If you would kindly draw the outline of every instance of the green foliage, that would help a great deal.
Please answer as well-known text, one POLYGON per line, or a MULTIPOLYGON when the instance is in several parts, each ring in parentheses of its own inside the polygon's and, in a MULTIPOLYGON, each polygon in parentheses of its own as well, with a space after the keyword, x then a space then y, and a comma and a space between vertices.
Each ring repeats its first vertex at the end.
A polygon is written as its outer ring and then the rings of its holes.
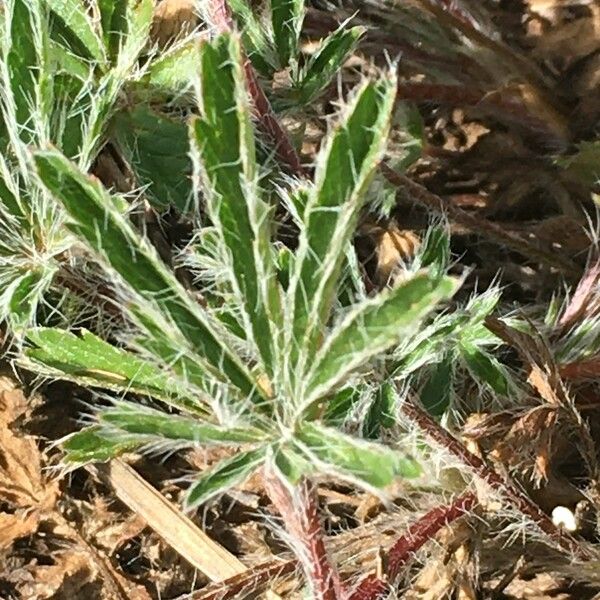
MULTIPOLYGON (((29 346, 20 364, 39 372, 98 388, 145 395, 162 402, 163 410, 120 400, 97 413, 97 424, 65 440, 66 460, 78 464, 90 460, 105 460, 125 450, 217 444, 239 448, 238 452, 203 475, 192 486, 186 500, 194 507, 244 479, 265 462, 293 482, 321 470, 369 487, 384 487, 398 477, 417 477, 421 471, 418 460, 402 450, 363 440, 340 430, 357 403, 351 390, 324 411, 331 398, 348 379, 360 382, 374 360, 417 331, 428 314, 456 291, 456 281, 438 272, 418 272, 404 283, 366 300, 349 246, 376 165, 383 155, 394 104, 395 80, 390 76, 360 85, 320 152, 314 183, 305 185, 301 204, 288 197, 286 205, 296 204, 300 239, 298 250, 281 252, 273 240, 273 211, 257 179, 254 132, 243 78, 241 50, 237 36, 223 35, 198 50, 198 114, 189 127, 195 177, 201 181, 206 212, 212 226, 200 230, 194 242, 195 256, 202 277, 214 272, 215 291, 208 290, 204 307, 198 304, 159 257, 152 244, 132 225, 124 199, 108 192, 56 149, 36 150, 33 155, 38 178, 66 215, 65 226, 105 271, 133 332, 119 348, 84 330, 79 336, 61 329, 38 328, 27 331, 29 346), (356 291, 342 310, 336 300, 348 277, 356 291)), ((174 161, 183 154, 184 142, 175 124, 142 108, 123 114, 114 124, 140 179, 145 172, 150 191, 167 202, 170 163, 160 164, 160 153, 174 161), (177 142, 165 140, 164 149, 151 143, 156 131, 173 132, 177 142)))

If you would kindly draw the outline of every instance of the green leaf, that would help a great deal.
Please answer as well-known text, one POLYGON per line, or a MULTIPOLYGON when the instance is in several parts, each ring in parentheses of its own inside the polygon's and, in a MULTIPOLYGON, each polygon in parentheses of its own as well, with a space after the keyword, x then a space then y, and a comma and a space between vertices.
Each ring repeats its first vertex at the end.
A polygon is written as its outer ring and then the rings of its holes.
POLYGON ((126 31, 121 33, 121 44, 118 56, 117 64, 120 69, 127 70, 134 66, 139 56, 146 46, 148 41, 154 13, 154 0, 129 0, 126 9, 126 31))
POLYGON ((158 92, 163 92, 168 95, 178 95, 189 91, 193 86, 198 70, 198 56, 201 42, 197 39, 193 39, 183 44, 177 45, 160 54, 158 58, 151 63, 140 83, 142 86, 158 92))
POLYGON ((578 144, 576 153, 570 156, 561 157, 556 161, 558 165, 564 169, 569 177, 583 185, 588 186, 595 186, 600 180, 600 141, 596 140, 594 141, 584 141, 578 144))
POLYGON ((151 436, 169 439, 175 442, 191 442, 197 444, 232 444, 255 443, 265 441, 265 433, 249 425, 242 427, 223 427, 193 418, 170 414, 137 404, 125 402, 116 402, 113 406, 102 411, 99 415, 100 425, 113 427, 129 434, 151 436))
POLYGON ((200 55, 201 73, 201 117, 195 120, 192 127, 192 141, 200 157, 197 166, 203 176, 208 212, 220 235, 230 264, 230 281, 244 317, 244 321, 268 372, 272 370, 275 354, 274 346, 278 336, 277 325, 280 321, 279 291, 270 243, 270 222, 269 209, 259 196, 254 153, 254 139, 242 68, 242 59, 238 39, 229 35, 222 35, 210 44, 204 44, 200 55))
POLYGON ((395 423, 394 412, 397 398, 394 386, 388 382, 384 382, 377 390, 373 401, 370 406, 363 424, 362 430, 365 437, 369 439, 376 439, 380 436, 382 428, 387 428, 392 427, 395 423))
POLYGON ((351 386, 338 391, 324 402, 324 411, 320 418, 325 424, 333 426, 342 426, 346 421, 354 408, 360 400, 365 391, 357 386, 351 386))
POLYGON ((197 411, 199 407, 198 402, 190 397, 184 386, 165 371, 125 350, 111 345, 88 331, 82 330, 79 336, 67 331, 51 328, 37 328, 28 330, 26 337, 35 346, 24 351, 26 358, 39 370, 55 377, 74 381, 82 384, 120 391, 146 394, 165 401, 174 406, 197 411))
POLYGON ((450 248, 450 236, 447 227, 441 224, 429 228, 426 235, 418 255, 421 266, 427 268, 431 271, 440 275, 440 276, 446 272, 450 258, 451 253, 450 248))
POLYGON ((405 456, 386 447, 364 441, 341 433, 334 429, 328 428, 315 423, 307 422, 299 426, 296 436, 299 444, 304 445, 307 456, 330 465, 335 470, 339 469, 343 473, 375 487, 382 488, 393 482, 397 477, 408 478, 418 477, 422 471, 417 461, 410 457, 405 456))
POLYGON ((36 124, 32 122, 36 115, 35 108, 38 104, 38 93, 37 89, 42 58, 36 40, 40 34, 39 7, 35 1, 31 2, 24 0, 13 0, 6 5, 5 39, 3 41, 3 54, 9 79, 6 83, 12 93, 12 97, 14 104, 14 118, 20 129, 19 134, 26 143, 32 142, 31 133, 27 130, 34 129, 36 124))
POLYGON ((48 289, 51 283, 56 270, 53 265, 50 264, 44 267, 39 267, 24 274, 13 282, 5 291, 10 297, 7 308, 12 333, 19 334, 34 322, 38 306, 44 294, 48 289))
MULTIPOLYGON (((382 156, 386 143, 397 85, 392 74, 379 82, 362 85, 348 108, 346 116, 330 136, 319 155, 314 185, 305 212, 305 227, 301 235, 294 274, 289 291, 294 304, 293 338, 288 341, 292 364, 296 363, 298 350, 302 353, 300 362, 309 360, 314 354, 324 331, 336 293, 336 286, 348 243, 354 231, 359 213, 364 203, 364 196, 375 168, 382 156)), ((303 377, 303 364, 297 371, 298 377, 303 377)))
POLYGON ((295 58, 298 51, 298 42, 304 16, 304 0, 271 0, 271 8, 272 26, 275 44, 279 57, 281 68, 288 66, 290 59, 295 58))
POLYGON ((78 49, 84 52, 84 58, 90 58, 96 60, 99 64, 104 64, 106 60, 106 56, 104 46, 100 37, 93 26, 86 4, 81 0, 44 0, 46 4, 59 19, 58 23, 59 31, 65 32, 65 28, 70 36, 67 37, 73 36, 79 43, 78 49))
MULTIPOLYGON (((122 213, 123 205, 119 206, 116 198, 111 196, 98 181, 90 179, 58 152, 48 150, 35 152, 34 157, 40 179, 48 189, 61 203, 71 219, 69 227, 109 267, 119 276, 134 297, 127 308, 138 322, 147 328, 152 310, 162 315, 167 323, 171 322, 190 347, 189 351, 202 357, 215 376, 220 379, 226 378, 249 397, 255 397, 256 389, 254 380, 235 354, 228 346, 222 333, 193 300, 173 275, 160 260, 154 247, 136 232, 122 213)), ((155 324, 155 333, 160 332, 160 326, 155 324)))
POLYGON ((239 26, 239 30, 242 31, 242 36, 243 46, 254 67, 264 76, 271 76, 275 70, 276 64, 276 57, 272 49, 273 42, 269 38, 268 32, 261 20, 255 16, 255 12, 248 4, 247 0, 228 0, 228 4, 239 26))
POLYGON ((130 0, 97 0, 100 12, 104 43, 109 53, 111 60, 114 61, 118 54, 121 38, 127 33, 127 19, 126 14, 130 0))
POLYGON ((61 44, 53 40, 49 40, 49 57, 51 61, 54 73, 61 72, 74 76, 83 82, 91 78, 92 70, 89 63, 75 55, 61 44))
POLYGON ((391 347, 412 332, 420 325, 420 321, 442 300, 449 298, 457 288, 457 280, 447 277, 438 279, 422 273, 390 290, 380 293, 376 297, 357 306, 331 333, 313 361, 314 366, 309 375, 306 393, 306 402, 310 404, 331 391, 348 377, 351 372, 367 364, 370 359, 391 347))
POLYGON ((60 443, 65 453, 64 462, 78 465, 93 462, 105 462, 125 452, 130 451, 143 444, 145 440, 135 439, 125 439, 106 432, 97 426, 91 426, 67 437, 60 443))
POLYGON ((182 213, 188 212, 192 204, 192 165, 189 155, 189 146, 188 129, 185 125, 162 116, 143 106, 139 106, 127 113, 120 113, 114 121, 114 131, 126 158, 135 173, 140 184, 146 187, 146 192, 149 198, 156 207, 163 210, 173 205, 182 213))
POLYGON ((240 452, 231 458, 220 462, 203 474, 199 478, 191 487, 186 495, 185 504, 187 508, 194 508, 206 502, 213 497, 222 493, 241 483, 251 475, 265 460, 267 446, 252 450, 240 452))
POLYGON ((494 391, 502 395, 507 396, 509 392, 509 382, 505 371, 501 364, 496 359, 486 352, 480 349, 474 344, 462 340, 459 345, 460 354, 474 378, 489 385, 494 391))
POLYGON ((366 30, 361 27, 348 28, 343 24, 338 30, 328 36, 323 42, 318 52, 308 60, 305 67, 294 82, 295 98, 298 105, 302 106, 311 102, 325 89, 339 71, 345 60, 358 43, 366 30))
POLYGON ((285 479, 293 486, 299 483, 302 478, 308 476, 315 470, 311 463, 293 443, 288 444, 284 444, 276 448, 272 457, 272 463, 285 479))
POLYGON ((452 388, 454 358, 452 354, 448 354, 439 364, 437 364, 422 388, 420 396, 421 403, 427 412, 433 416, 438 417, 444 414, 450 405, 452 388))

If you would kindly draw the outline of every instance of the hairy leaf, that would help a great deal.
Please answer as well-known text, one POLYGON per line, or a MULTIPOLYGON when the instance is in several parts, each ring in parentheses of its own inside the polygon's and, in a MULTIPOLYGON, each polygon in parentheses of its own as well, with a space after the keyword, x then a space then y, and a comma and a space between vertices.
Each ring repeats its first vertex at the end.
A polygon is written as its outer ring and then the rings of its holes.
POLYGON ((352 371, 367 364, 369 360, 397 343, 403 337, 417 329, 422 318, 426 315, 442 300, 449 298, 456 289, 456 280, 447 277, 442 279, 433 278, 425 273, 414 277, 410 280, 359 305, 332 331, 314 360, 314 366, 309 376, 306 394, 307 402, 311 402, 328 393, 347 378, 352 371))
POLYGON ((145 439, 124 439, 104 431, 99 426, 92 426, 73 434, 62 440, 61 445, 65 453, 65 462, 77 465, 93 462, 105 462, 125 452, 130 451, 143 444, 145 439))
POLYGON ((298 50, 298 41, 304 16, 304 0, 271 0, 271 10, 272 26, 275 44, 279 57, 281 67, 286 67, 289 63, 291 58, 294 58, 298 50))
POLYGON ((140 307, 146 303, 149 309, 153 307, 176 325, 183 338, 212 368, 216 377, 225 376, 246 395, 253 396, 256 392, 253 379, 234 353, 227 345, 222 335, 172 274, 160 260, 155 249, 137 233, 123 215, 116 201, 99 183, 88 178, 57 151, 37 151, 34 156, 40 178, 52 194, 61 202, 71 219, 70 227, 107 266, 111 267, 139 299, 137 311, 132 301, 138 322, 146 310, 140 307))
POLYGON ((332 80, 343 64, 346 58, 355 47, 365 31, 362 27, 347 28, 342 26, 324 40, 318 52, 308 60, 306 65, 294 83, 296 105, 302 106, 314 100, 319 94, 332 80))
POLYGON ((197 444, 230 444, 253 443, 265 441, 265 434, 259 430, 249 425, 242 427, 223 427, 194 418, 168 414, 148 407, 126 402, 116 402, 113 406, 100 412, 99 419, 101 424, 110 426, 130 434, 151 436, 169 439, 175 442, 191 442, 197 444))
POLYGON ((109 344, 85 329, 79 335, 59 329, 51 328, 37 328, 28 330, 26 337, 35 346, 26 350, 25 357, 39 369, 54 377, 71 380, 83 384, 121 391, 146 394, 183 408, 198 410, 199 404, 189 396, 184 386, 163 370, 127 351, 109 344))
POLYGON ((106 60, 105 49, 101 39, 94 27, 85 3, 81 0, 44 0, 59 21, 59 31, 69 34, 77 39, 80 45, 80 49, 85 53, 85 57, 93 59, 102 65, 106 60))
POLYGON ((262 447, 257 449, 241 452, 231 458, 221 461, 200 476, 198 480, 192 485, 186 496, 185 503, 188 508, 194 508, 204 503, 213 497, 222 493, 241 483, 266 460, 267 447, 262 447))
POLYGON ((174 205, 182 214, 188 211, 192 202, 192 164, 189 157, 189 141, 187 127, 183 124, 160 115, 143 106, 138 106, 133 111, 119 114, 114 122, 114 130, 127 159, 138 178, 140 184, 147 186, 147 193, 149 198, 158 209, 164 209, 174 205))
MULTIPOLYGON (((347 244, 354 230, 368 184, 385 147, 394 102, 396 85, 394 77, 390 76, 375 83, 368 83, 359 89, 347 111, 347 115, 330 136, 319 156, 315 181, 305 213, 305 228, 301 236, 295 273, 289 291, 294 303, 293 338, 288 341, 293 365, 300 348, 305 362, 313 355, 323 334, 335 296, 336 287, 347 244)), ((302 378, 303 364, 297 375, 302 378)))
POLYGON ((192 139, 200 158, 199 165, 205 184, 208 212, 220 235, 230 262, 230 281, 245 318, 245 322, 268 372, 272 369, 274 358, 274 343, 278 337, 277 324, 279 320, 278 287, 270 245, 270 221, 268 207, 260 198, 256 180, 253 132, 243 78, 239 43, 235 37, 223 34, 211 44, 203 45, 201 55, 201 117, 194 121, 192 139))
POLYGON ((386 447, 364 441, 341 433, 334 429, 325 427, 313 422, 307 422, 299 426, 296 436, 299 443, 304 445, 308 455, 327 464, 334 470, 338 470, 358 480, 379 488, 389 485, 396 477, 409 478, 418 477, 421 473, 421 469, 417 461, 410 457, 405 456, 386 447))

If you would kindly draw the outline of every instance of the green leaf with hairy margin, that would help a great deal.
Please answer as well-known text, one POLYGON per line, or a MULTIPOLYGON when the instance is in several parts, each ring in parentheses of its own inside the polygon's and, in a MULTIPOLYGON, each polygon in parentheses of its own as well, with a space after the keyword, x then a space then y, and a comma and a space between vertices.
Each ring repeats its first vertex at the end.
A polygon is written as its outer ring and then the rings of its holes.
POLYGON ((155 2, 152 0, 129 0, 126 9, 126 32, 122 32, 121 37, 121 43, 117 62, 120 68, 127 69, 132 67, 147 44, 153 20, 155 2))
POLYGON ((78 41, 77 50, 83 51, 85 58, 90 58, 96 60, 99 64, 104 64, 106 60, 106 55, 104 46, 102 40, 96 31, 93 24, 86 5, 82 0, 43 0, 58 19, 57 26, 59 31, 68 38, 74 38, 78 41))
POLYGON ((298 51, 298 42, 304 16, 304 0, 271 0, 271 16, 274 39, 280 62, 280 67, 287 67, 291 59, 295 57, 298 51))
POLYGON ((265 461, 268 447, 264 446, 257 449, 240 452, 231 458, 221 461, 207 471, 203 473, 189 489, 185 499, 186 508, 194 508, 204 503, 213 497, 222 493, 241 483, 251 475, 265 461))
POLYGON ((272 42, 263 23, 256 17, 255 12, 249 5, 247 0, 228 0, 228 4, 235 18, 239 25, 239 29, 242 33, 243 46, 254 67, 263 75, 267 76, 271 76, 275 70, 277 61, 275 54, 272 50, 272 42))
POLYGON ((425 410, 433 416, 438 417, 444 414, 450 405, 452 388, 454 356, 448 353, 441 362, 437 364, 423 386, 420 396, 421 403, 425 410))
POLYGON ((314 186, 311 190, 304 217, 306 226, 301 235, 295 270, 288 293, 293 297, 294 317, 292 331, 293 336, 288 342, 292 365, 297 363, 298 348, 302 354, 297 376, 303 377, 304 364, 314 355, 325 328, 336 293, 336 288, 347 245, 354 231, 360 210, 364 203, 364 196, 373 173, 385 149, 396 91, 395 77, 391 74, 375 83, 367 83, 359 88, 346 112, 346 116, 331 134, 319 155, 314 186))
POLYGON ((311 475, 315 470, 313 465, 296 445, 292 443, 288 443, 280 446, 275 449, 272 457, 271 462, 284 478, 293 486, 299 483, 302 478, 311 475))
POLYGON ((190 148, 187 127, 182 123, 164 117, 143 106, 138 106, 130 112, 118 114, 113 123, 113 129, 126 158, 137 177, 139 183, 145 187, 149 199, 158 208, 163 210, 173 205, 182 213, 186 213, 191 207, 193 198, 192 189, 192 165, 189 155, 190 148))
POLYGON ((40 179, 57 200, 59 200, 71 219, 69 227, 103 262, 117 273, 131 294, 139 299, 136 319, 142 316, 145 310, 140 307, 145 304, 161 313, 176 326, 184 340, 209 364, 215 377, 226 378, 248 396, 255 397, 256 387, 252 377, 236 355, 227 345, 223 335, 161 261, 154 247, 134 229, 122 213, 122 206, 117 206, 117 199, 109 194, 98 181, 91 179, 79 171, 74 165, 58 152, 51 150, 34 152, 34 159, 40 179))
POLYGON ((86 330, 82 330, 78 336, 71 332, 55 328, 35 328, 27 331, 26 336, 33 346, 25 351, 26 360, 53 377, 71 380, 83 384, 121 391, 147 394, 179 407, 198 410, 198 403, 189 396, 184 385, 175 380, 169 373, 125 350, 111 345, 86 330))
POLYGON ((360 304, 331 332, 313 362, 314 366, 308 377, 307 389, 305 394, 306 402, 311 403, 330 392, 348 377, 351 372, 367 364, 370 359, 394 345, 417 328, 423 318, 441 301, 451 297, 457 287, 456 279, 448 277, 437 279, 425 274, 420 274, 388 291, 383 291, 375 297, 360 304))
POLYGON ((306 422, 299 426, 296 436, 298 443, 305 446, 307 455, 310 455, 338 470, 370 485, 380 488, 387 486, 397 477, 408 478, 418 477, 421 473, 421 468, 416 460, 386 447, 343 434, 334 429, 325 427, 313 422, 306 422))
POLYGON ((43 296, 50 286, 56 269, 53 265, 49 264, 31 270, 24 274, 13 282, 5 291, 11 296, 8 305, 8 317, 10 324, 12 333, 19 334, 35 320, 37 309, 43 296))
POLYGON ((122 36, 126 35, 127 29, 127 22, 126 13, 129 0, 97 0, 101 18, 101 22, 104 42, 112 62, 117 57, 122 36))
POLYGON ((465 341, 461 341, 458 346, 460 354, 474 378, 489 385, 496 392, 505 396, 509 394, 509 383, 505 371, 497 359, 479 348, 474 344, 465 341))
POLYGON ((3 41, 3 57, 5 61, 9 79, 8 85, 12 94, 14 105, 16 122, 22 129, 20 133, 24 140, 28 143, 32 141, 28 128, 34 128, 31 119, 35 117, 35 108, 37 104, 37 83, 41 59, 36 42, 39 14, 36 18, 35 10, 39 10, 37 3, 24 0, 13 0, 6 5, 5 39, 3 41))
POLYGON ((65 453, 64 462, 78 465, 93 462, 106 462, 125 452, 131 451, 145 443, 146 439, 140 438, 136 439, 132 438, 126 439, 103 430, 97 426, 91 426, 69 436, 61 441, 61 446, 65 453))
POLYGON ((140 87, 149 89, 158 93, 162 92, 169 96, 182 94, 192 89, 198 68, 198 56, 201 42, 196 38, 183 44, 176 45, 162 53, 150 64, 146 73, 140 81, 140 87))
POLYGON ((246 324, 267 371, 271 372, 276 353, 277 325, 281 320, 278 298, 279 292, 270 244, 270 220, 269 209, 259 196, 256 174, 254 138, 244 81, 241 52, 238 39, 230 35, 221 35, 213 43, 202 46, 200 56, 201 82, 201 116, 192 123, 192 143, 199 156, 196 166, 202 175, 208 211, 226 249, 230 265, 230 281, 246 324))
POLYGON ((364 436, 369 439, 378 439, 381 434, 381 429, 392 427, 395 423, 394 411, 397 398, 395 388, 393 385, 386 381, 377 388, 373 401, 370 406, 362 426, 362 431, 364 436))
POLYGON ((295 99, 300 107, 314 100, 329 84, 339 71, 345 60, 356 46, 366 30, 361 27, 346 28, 343 24, 339 29, 327 37, 316 54, 310 58, 300 74, 295 79, 293 86, 295 99))
POLYGON ((242 427, 223 427, 194 418, 170 414, 137 404, 121 401, 100 412, 99 420, 102 425, 109 426, 130 434, 152 436, 183 442, 190 442, 198 444, 238 444, 263 442, 266 438, 265 433, 249 425, 242 427))

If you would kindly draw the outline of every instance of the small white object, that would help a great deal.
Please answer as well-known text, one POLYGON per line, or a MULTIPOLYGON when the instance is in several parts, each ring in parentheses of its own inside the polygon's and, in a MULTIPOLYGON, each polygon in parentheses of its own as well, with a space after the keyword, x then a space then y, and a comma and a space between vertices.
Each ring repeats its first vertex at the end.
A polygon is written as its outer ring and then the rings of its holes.
POLYGON ((562 506, 556 506, 552 512, 552 520, 555 526, 562 528, 567 531, 572 532, 576 531, 578 528, 577 521, 574 513, 569 508, 562 506))

